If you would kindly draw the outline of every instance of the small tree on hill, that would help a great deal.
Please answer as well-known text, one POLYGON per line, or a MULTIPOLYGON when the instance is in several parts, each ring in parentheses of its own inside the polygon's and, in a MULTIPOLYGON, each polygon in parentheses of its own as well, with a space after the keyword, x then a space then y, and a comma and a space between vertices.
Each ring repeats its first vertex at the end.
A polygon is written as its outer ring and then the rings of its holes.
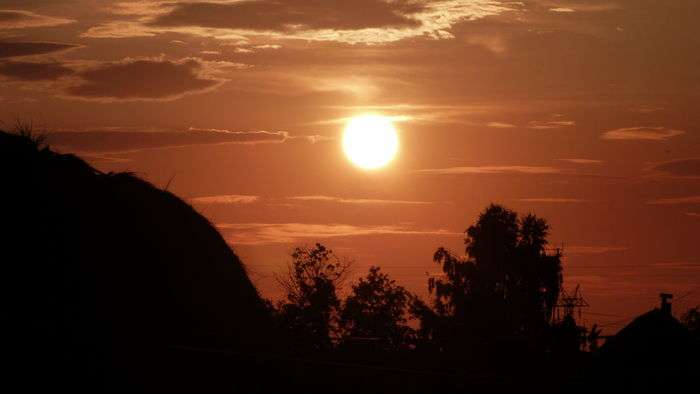
POLYGON ((351 263, 336 256, 333 251, 318 243, 313 248, 305 247, 297 247, 291 254, 292 259, 285 274, 276 276, 276 280, 285 292, 286 300, 278 303, 278 317, 282 325, 286 327, 302 349, 326 350, 332 347, 331 335, 335 329, 337 316, 341 304, 336 292, 346 278, 351 263))

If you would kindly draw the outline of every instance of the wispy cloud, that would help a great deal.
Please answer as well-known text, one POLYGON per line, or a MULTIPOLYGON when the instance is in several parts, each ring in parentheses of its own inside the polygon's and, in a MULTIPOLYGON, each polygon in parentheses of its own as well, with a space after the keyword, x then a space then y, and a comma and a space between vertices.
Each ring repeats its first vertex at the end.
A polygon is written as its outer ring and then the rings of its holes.
POLYGON ((71 75, 74 71, 56 62, 35 62, 9 61, 0 63, 0 75, 12 80, 35 81, 54 80, 71 75))
POLYGON ((417 170, 416 173, 426 175, 451 175, 474 174, 531 174, 535 175, 544 174, 560 174, 566 172, 562 169, 548 166, 517 166, 465 166, 417 170))
POLYGON ((651 113, 661 111, 665 109, 664 107, 652 106, 635 106, 635 107, 628 108, 630 112, 643 113, 651 113))
POLYGON ((18 10, 0 9, 0 29, 20 29, 38 27, 47 27, 63 25, 76 22, 75 20, 66 18, 48 16, 34 13, 30 11, 18 10))
POLYGON ((498 128, 513 128, 518 127, 515 125, 510 123, 500 122, 490 122, 486 124, 487 127, 498 128))
POLYGON ((495 35, 493 33, 489 34, 472 34, 465 38, 466 42, 471 45, 479 46, 487 50, 496 55, 504 55, 508 51, 508 47, 506 41, 504 37, 495 35))
POLYGON ((561 13, 572 13, 576 12, 576 10, 572 8, 564 7, 558 7, 554 8, 550 8, 549 10, 550 12, 561 13))
POLYGON ((562 128, 571 127, 576 125, 575 121, 569 120, 555 120, 545 121, 536 120, 528 122, 528 129, 541 130, 557 129, 562 128))
POLYGON ((248 204, 253 203, 259 201, 260 197, 253 195, 237 195, 218 195, 197 197, 188 199, 190 202, 196 204, 248 204))
POLYGON ((601 139, 608 140, 637 140, 660 141, 664 141, 677 136, 684 134, 686 131, 661 127, 631 127, 629 128, 620 128, 607 131, 601 134, 601 139))
POLYGON ((63 150, 84 154, 107 153, 130 153, 154 149, 175 148, 199 145, 236 144, 251 145, 277 143, 299 140, 314 143, 325 141, 328 137, 316 135, 293 135, 285 131, 232 131, 220 129, 204 129, 192 127, 185 131, 63 131, 47 134, 49 144, 63 150))
POLYGON ((147 36, 171 32, 219 38, 245 40, 253 36, 265 36, 276 39, 296 39, 353 43, 373 43, 392 42, 407 38, 426 37, 437 39, 454 38, 449 29, 460 22, 479 19, 504 12, 511 9, 495 0, 472 0, 467 2, 450 0, 441 0, 428 2, 367 0, 359 0, 343 2, 318 2, 313 6, 304 6, 295 1, 285 0, 261 0, 253 2, 219 2, 157 1, 146 5, 142 2, 123 2, 114 8, 114 13, 132 19, 116 20, 93 26, 83 33, 84 37, 99 38, 113 38, 147 36))
POLYGON ((18 57, 39 55, 64 51, 74 49, 80 47, 77 45, 64 43, 44 42, 35 41, 27 42, 22 41, 18 42, 4 41, 0 41, 0 58, 9 58, 18 57))
POLYGON ((669 261, 665 262, 654 263, 650 265, 657 268, 668 269, 700 269, 700 262, 694 261, 669 261))
POLYGON ((700 204, 700 196, 694 196, 677 197, 667 198, 660 198, 651 200, 647 202, 647 204, 658 205, 666 205, 689 204, 700 204))
POLYGON ((700 158, 684 158, 682 159, 677 159, 653 164, 646 169, 649 170, 655 175, 673 178, 692 178, 690 179, 700 178, 700 158))
POLYGON ((223 70, 234 69, 244 69, 250 67, 241 63, 204 61, 198 58, 186 58, 175 61, 158 58, 145 58, 137 59, 128 58, 115 62, 104 62, 86 65, 83 70, 76 71, 77 82, 67 87, 64 93, 66 97, 106 102, 117 101, 168 101, 178 99, 186 95, 211 91, 223 84, 226 81, 218 76, 223 70))
MULTIPOLYGON (((500 104, 489 103, 487 104, 483 103, 463 105, 421 104, 402 103, 400 104, 370 105, 329 105, 328 108, 337 109, 354 113, 371 112, 379 112, 392 117, 393 122, 402 121, 408 121, 416 123, 464 124, 477 125, 472 121, 468 119, 470 116, 481 115, 486 115, 503 109, 500 104)), ((322 120, 317 123, 324 123, 328 124, 333 123, 344 122, 348 118, 333 118, 335 119, 322 120)), ((483 123, 478 123, 481 125, 487 125, 483 123)))
POLYGON ((320 240, 330 238, 365 236, 398 235, 413 236, 463 236, 462 232, 454 232, 444 229, 418 229, 406 226, 389 225, 369 226, 342 224, 276 223, 221 223, 216 226, 224 232, 225 238, 233 244, 246 244, 250 245, 276 243, 291 243, 306 239, 320 240))
POLYGON ((371 205, 428 205, 435 204, 435 202, 421 201, 396 200, 376 199, 352 198, 346 198, 321 195, 307 195, 303 196, 296 196, 288 197, 288 199, 302 201, 307 201, 328 202, 346 204, 371 205))
POLYGON ((574 246, 567 246, 563 249, 565 254, 572 254, 576 255, 581 254, 600 254, 612 252, 620 252, 629 250, 631 248, 624 246, 605 245, 587 246, 581 246, 578 245, 574 246))
POLYGON ((594 159, 576 158, 564 158, 562 159, 558 159, 556 160, 575 164, 602 164, 603 160, 594 159))
POLYGON ((590 202, 590 200, 577 198, 564 198, 546 197, 541 198, 524 198, 514 199, 514 201, 526 202, 537 203, 577 203, 590 202))

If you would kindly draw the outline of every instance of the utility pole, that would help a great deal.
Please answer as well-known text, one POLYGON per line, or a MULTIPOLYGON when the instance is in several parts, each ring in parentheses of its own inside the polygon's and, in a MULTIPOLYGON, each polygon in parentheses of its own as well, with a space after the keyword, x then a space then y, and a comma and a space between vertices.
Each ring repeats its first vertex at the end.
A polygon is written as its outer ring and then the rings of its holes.
POLYGON ((573 318, 576 314, 580 322, 582 315, 582 308, 589 307, 588 303, 580 292, 580 285, 577 285, 572 293, 570 294, 562 287, 559 299, 558 300, 554 307, 553 322, 557 322, 562 320, 568 316, 573 318))

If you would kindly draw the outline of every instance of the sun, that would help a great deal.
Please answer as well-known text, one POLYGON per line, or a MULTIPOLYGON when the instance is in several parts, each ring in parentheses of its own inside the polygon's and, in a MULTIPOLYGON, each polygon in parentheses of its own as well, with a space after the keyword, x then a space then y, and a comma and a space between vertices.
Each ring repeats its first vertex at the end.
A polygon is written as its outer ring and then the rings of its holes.
POLYGON ((344 130, 343 141, 343 148, 346 155, 353 164, 363 169, 369 170, 381 168, 385 166, 392 161, 398 152, 399 144, 398 136, 390 118, 386 116, 368 114, 353 117, 349 121, 344 130))

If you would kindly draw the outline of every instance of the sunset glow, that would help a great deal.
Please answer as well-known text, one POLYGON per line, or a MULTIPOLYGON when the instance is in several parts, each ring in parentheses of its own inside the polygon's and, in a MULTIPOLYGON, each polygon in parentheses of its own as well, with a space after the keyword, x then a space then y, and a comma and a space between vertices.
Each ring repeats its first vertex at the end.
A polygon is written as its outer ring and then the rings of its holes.
POLYGON ((399 144, 397 133, 389 117, 377 115, 361 115, 353 118, 348 122, 344 131, 343 142, 343 148, 346 155, 352 163, 361 168, 369 170, 383 167, 392 161, 398 152, 399 144))
MULTIPOLYGON (((547 220, 547 245, 532 255, 561 252, 563 289, 580 289, 588 304, 581 321, 601 328, 603 337, 612 336, 641 314, 659 306, 659 294, 675 294, 674 316, 700 305, 700 50, 699 0, 45 0, 0 0, 0 133, 8 142, 0 146, 3 198, 15 192, 18 201, 6 204, 2 223, 26 244, 20 254, 45 251, 46 259, 24 257, 5 266, 27 269, 27 283, 45 290, 48 298, 33 296, 25 300, 75 300, 55 292, 64 285, 54 254, 60 253, 68 268, 122 269, 127 259, 137 273, 114 277, 119 288, 132 288, 127 279, 147 283, 138 263, 159 264, 151 279, 182 278, 182 302, 189 300, 189 278, 224 301, 215 284, 199 279, 199 272, 209 267, 212 250, 235 253, 260 295, 275 304, 288 298, 278 282, 296 247, 322 245, 355 264, 337 304, 374 265, 432 308, 436 297, 428 283, 444 266, 434 260, 438 247, 477 263, 464 233, 493 204, 512 210, 523 220, 530 213, 547 220), (134 178, 147 182, 144 188, 182 199, 183 216, 198 212, 212 225, 199 228, 166 209, 170 202, 153 202, 120 182, 134 178), (162 235, 162 247, 191 248, 192 268, 180 267, 159 253, 140 253, 126 246, 155 246, 153 231, 162 235), (124 196, 137 211, 126 216, 113 213, 124 196), (215 245, 193 245, 202 234, 210 234, 215 245), (33 157, 17 155, 29 145, 41 148, 33 157), (5 223, 6 214, 16 214, 16 225, 5 223), (83 184, 82 167, 95 185, 83 184), (143 232, 136 219, 155 228, 143 232), (75 255, 95 260, 78 264, 75 255), (84 223, 71 215, 84 211, 84 223), (38 173, 31 160, 47 168, 38 173), (124 230, 112 222, 124 219, 124 230), (45 283, 33 276, 42 271, 45 283)), ((35 314, 39 328, 48 325, 32 304, 15 321, 35 314)), ((20 294, 35 294, 9 273, 20 294)), ((193 310, 183 321, 198 323, 200 315, 193 310)), ((351 337, 374 338, 374 334, 354 332, 351 337)), ((409 364, 386 366, 408 371, 409 364)), ((167 311, 185 310, 174 302, 167 311)), ((49 342, 72 348, 47 335, 49 342)), ((505 260, 485 263, 519 265, 505 260)))

